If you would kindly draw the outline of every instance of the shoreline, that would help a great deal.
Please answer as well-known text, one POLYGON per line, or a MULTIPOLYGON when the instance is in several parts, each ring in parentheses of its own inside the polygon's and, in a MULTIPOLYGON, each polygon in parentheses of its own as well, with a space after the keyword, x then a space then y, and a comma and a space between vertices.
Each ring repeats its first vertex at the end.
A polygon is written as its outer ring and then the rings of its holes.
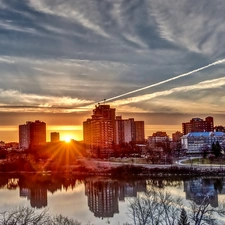
POLYGON ((208 167, 197 167, 189 166, 185 165, 185 166, 172 165, 168 167, 162 167, 162 165, 155 165, 151 168, 147 168, 146 166, 142 165, 132 165, 123 165, 115 167, 110 168, 106 168, 95 170, 91 169, 87 167, 83 167, 75 170, 70 169, 70 170, 66 169, 58 171, 50 171, 52 170, 44 171, 3 171, 5 172, 0 171, 0 174, 4 175, 33 175, 52 176, 56 175, 71 176, 92 176, 115 177, 144 177, 149 178, 153 177, 157 178, 171 178, 175 176, 178 177, 186 177, 213 176, 217 176, 221 177, 225 176, 225 167, 218 168, 208 167))

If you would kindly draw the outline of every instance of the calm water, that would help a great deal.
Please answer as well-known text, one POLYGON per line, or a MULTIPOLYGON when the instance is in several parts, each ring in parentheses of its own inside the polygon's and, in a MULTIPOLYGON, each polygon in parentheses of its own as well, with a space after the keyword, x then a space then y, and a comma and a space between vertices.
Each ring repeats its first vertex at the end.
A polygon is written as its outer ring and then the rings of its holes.
POLYGON ((146 180, 134 179, 120 180, 108 178, 96 177, 81 178, 73 177, 47 176, 36 175, 22 176, 5 176, 1 175, 0 180, 0 212, 20 206, 27 206, 32 207, 39 211, 47 208, 51 214, 55 215, 60 214, 76 220, 85 224, 92 223, 97 225, 106 224, 123 224, 127 222, 133 223, 128 216, 128 207, 130 200, 147 191, 152 186, 168 191, 174 196, 180 196, 186 203, 189 199, 197 203, 202 201, 202 194, 207 193, 211 191, 210 203, 212 207, 217 207, 220 201, 223 200, 225 192, 225 181, 221 178, 210 178, 212 179, 201 178, 183 181, 183 180, 150 179, 146 180))

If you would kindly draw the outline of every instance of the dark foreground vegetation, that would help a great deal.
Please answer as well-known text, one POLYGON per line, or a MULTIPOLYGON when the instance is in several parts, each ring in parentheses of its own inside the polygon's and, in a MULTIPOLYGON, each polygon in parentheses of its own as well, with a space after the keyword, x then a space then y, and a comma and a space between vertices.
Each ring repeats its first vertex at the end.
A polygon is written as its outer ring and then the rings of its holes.
POLYGON ((50 215, 47 210, 43 210, 43 211, 39 213, 37 211, 36 213, 34 209, 31 208, 21 207, 20 208, 2 212, 0 214, 0 224, 5 225, 80 225, 82 224, 77 221, 72 219, 70 219, 61 215, 53 216, 50 215))

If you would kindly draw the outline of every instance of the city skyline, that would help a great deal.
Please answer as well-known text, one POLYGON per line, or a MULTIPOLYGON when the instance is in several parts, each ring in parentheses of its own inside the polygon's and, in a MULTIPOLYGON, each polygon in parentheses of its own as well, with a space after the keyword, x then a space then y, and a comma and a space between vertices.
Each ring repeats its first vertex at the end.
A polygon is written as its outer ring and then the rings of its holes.
MULTIPOLYGON (((83 123, 91 117, 91 114, 89 114, 80 125, 58 125, 60 126, 54 125, 50 125, 46 124, 46 141, 49 142, 51 141, 51 134, 54 133, 58 133, 60 141, 64 141, 69 142, 70 138, 79 141, 83 141, 83 123)), ((187 123, 188 119, 190 121, 194 119, 198 119, 202 120, 202 118, 194 116, 191 118, 186 118, 182 121, 180 121, 180 124, 174 125, 167 124, 166 122, 167 118, 161 122, 165 122, 165 124, 157 125, 144 125, 145 138, 152 135, 154 132, 163 131, 161 132, 166 132, 170 139, 171 137, 172 139, 172 134, 176 133, 178 130, 178 132, 182 132, 183 123, 187 123)), ((19 142, 19 126, 27 123, 39 120, 39 119, 35 118, 37 119, 23 121, 19 124, 10 126, 6 125, 0 126, 0 137, 0 141, 9 142, 19 142)), ((217 122, 218 121, 214 120, 214 127, 221 126, 225 127, 225 125, 217 122)), ((121 116, 116 114, 116 117, 121 117, 121 116)), ((128 119, 132 119, 130 116, 129 118, 125 118, 128 119)), ((133 119, 138 120, 137 118, 133 118, 133 119)), ((143 118, 142 116, 138 119, 143 118)), ((42 120, 41 120, 39 121, 46 122, 42 120)), ((204 121, 204 116, 203 119, 204 121)))
POLYGON ((204 118, 208 116, 214 117, 216 125, 225 125, 224 111, 225 99, 224 95, 225 77, 225 70, 224 63, 225 59, 224 40, 225 3, 218 0, 207 2, 200 0, 194 4, 187 0, 180 0, 178 5, 175 0, 161 1, 146 0, 142 1, 132 0, 128 2, 124 0, 111 1, 85 0, 53 1, 43 0, 13 1, 0 0, 0 26, 1 36, 0 49, 0 140, 7 141, 18 141, 18 125, 30 120, 37 120, 45 121, 47 125, 47 140, 50 139, 50 132, 60 132, 60 137, 71 135, 72 139, 82 140, 82 122, 91 115, 92 110, 98 102, 105 102, 118 110, 117 114, 127 118, 132 118, 145 121, 146 129, 146 136, 158 130, 167 131, 170 136, 174 132, 182 130, 181 123, 194 117, 204 118))

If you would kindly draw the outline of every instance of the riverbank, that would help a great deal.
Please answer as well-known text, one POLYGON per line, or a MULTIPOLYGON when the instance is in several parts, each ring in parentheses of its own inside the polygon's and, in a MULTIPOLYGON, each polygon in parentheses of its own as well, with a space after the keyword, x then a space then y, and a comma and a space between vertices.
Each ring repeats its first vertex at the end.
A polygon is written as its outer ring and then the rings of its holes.
POLYGON ((218 176, 222 177, 225 176, 225 168, 211 168, 187 167, 181 167, 173 165, 167 167, 163 167, 160 165, 149 168, 143 165, 142 166, 138 165, 123 165, 115 167, 109 168, 104 168, 96 170, 92 168, 82 167, 77 167, 76 169, 72 168, 63 169, 59 171, 25 171, 19 170, 21 171, 15 171, 1 172, 1 174, 21 175, 25 175, 29 174, 47 176, 78 176, 84 177, 88 176, 92 176, 119 177, 137 177, 150 178, 154 177, 156 178, 161 177, 159 178, 180 177, 188 177, 211 176, 218 176))

